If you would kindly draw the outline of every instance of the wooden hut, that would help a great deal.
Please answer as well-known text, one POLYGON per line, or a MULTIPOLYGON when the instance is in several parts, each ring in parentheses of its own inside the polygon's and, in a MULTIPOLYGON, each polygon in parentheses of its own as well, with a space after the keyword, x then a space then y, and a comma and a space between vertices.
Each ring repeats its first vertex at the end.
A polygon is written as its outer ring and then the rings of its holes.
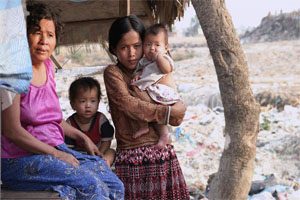
MULTIPOLYGON (((94 43, 101 44, 104 49, 108 52, 108 47, 106 42, 108 38, 108 31, 110 26, 115 19, 119 17, 134 14, 143 20, 144 24, 147 26, 156 22, 164 23, 171 27, 176 19, 181 19, 184 14, 184 8, 186 7, 190 0, 53 0, 33 0, 35 1, 39 1, 56 8, 60 10, 61 19, 64 24, 64 34, 62 36, 58 45, 70 45, 94 43)), ((52 55, 52 59, 57 67, 61 69, 60 65, 52 55)), ((110 55, 109 55, 112 60, 115 59, 110 55)), ((29 3, 31 0, 27 0, 29 3)))
POLYGON ((106 40, 109 28, 112 22, 119 17, 134 14, 143 20, 146 26, 155 22, 167 23, 171 27, 175 20, 183 17, 185 7, 190 0, 114 0, 53 0, 37 0, 55 7, 61 10, 61 18, 65 25, 64 30, 65 34, 62 36, 60 45, 69 45, 87 43, 96 43, 103 39, 106 40))

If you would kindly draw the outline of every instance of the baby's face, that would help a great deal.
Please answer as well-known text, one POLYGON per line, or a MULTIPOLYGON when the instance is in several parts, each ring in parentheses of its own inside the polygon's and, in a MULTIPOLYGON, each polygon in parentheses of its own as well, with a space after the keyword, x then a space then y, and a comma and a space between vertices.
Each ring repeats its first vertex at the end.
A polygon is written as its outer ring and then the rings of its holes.
POLYGON ((160 32, 156 35, 152 34, 147 35, 145 38, 143 45, 143 50, 145 55, 148 60, 153 60, 154 56, 156 56, 157 53, 160 53, 165 54, 168 48, 166 43, 165 42, 165 37, 164 32, 160 32))

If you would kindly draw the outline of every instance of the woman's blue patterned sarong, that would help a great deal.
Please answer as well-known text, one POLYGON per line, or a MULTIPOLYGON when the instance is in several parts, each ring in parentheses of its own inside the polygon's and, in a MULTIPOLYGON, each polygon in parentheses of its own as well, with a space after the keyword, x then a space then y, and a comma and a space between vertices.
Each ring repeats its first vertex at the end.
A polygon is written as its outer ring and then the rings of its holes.
POLYGON ((53 190, 58 192, 61 198, 71 200, 75 199, 82 200, 106 200, 111 199, 120 200, 124 199, 124 188, 123 184, 116 175, 112 172, 103 159, 97 156, 86 155, 70 149, 63 143, 56 148, 60 150, 71 154, 80 161, 80 166, 76 168, 69 164, 50 155, 43 155, 41 154, 18 158, 13 159, 1 158, 1 181, 9 188, 15 190, 29 191, 46 190, 53 190))

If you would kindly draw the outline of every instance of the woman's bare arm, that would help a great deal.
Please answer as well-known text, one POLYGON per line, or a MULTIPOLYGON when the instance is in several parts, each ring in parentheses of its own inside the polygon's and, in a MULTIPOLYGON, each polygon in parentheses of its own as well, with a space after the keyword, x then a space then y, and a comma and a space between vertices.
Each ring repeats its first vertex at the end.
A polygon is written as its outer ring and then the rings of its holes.
POLYGON ((2 134, 11 141, 18 146, 23 149, 29 152, 36 154, 48 154, 56 157, 75 166, 79 164, 78 160, 70 154, 60 151, 53 147, 37 139, 28 132, 21 126, 20 117, 20 95, 16 95, 11 106, 6 109, 2 112, 2 134))

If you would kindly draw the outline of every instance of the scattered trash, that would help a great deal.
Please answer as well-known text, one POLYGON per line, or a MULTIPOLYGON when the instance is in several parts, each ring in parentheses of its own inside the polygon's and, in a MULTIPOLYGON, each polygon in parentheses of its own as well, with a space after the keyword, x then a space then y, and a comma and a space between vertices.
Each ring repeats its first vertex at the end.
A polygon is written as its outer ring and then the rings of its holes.
MULTIPOLYGON (((268 96, 261 96, 261 103, 265 102, 267 106, 263 108, 260 114, 260 121, 261 129, 258 134, 254 173, 252 185, 248 200, 300 200, 300 157, 300 104, 293 104, 292 98, 288 98, 290 103, 284 103, 286 96, 275 96, 270 99, 270 103, 266 103, 269 98, 268 96), (277 178, 275 182, 267 182, 271 180, 272 175, 277 178), (278 109, 275 105, 283 105, 282 109, 278 109)), ((223 135, 223 131, 225 127, 224 113, 224 109, 221 105, 219 95, 214 95, 211 102, 211 108, 207 106, 207 101, 211 94, 217 94, 219 90, 218 84, 210 84, 207 80, 218 79, 214 76, 205 77, 205 85, 198 82, 191 83, 191 79, 198 80, 196 76, 189 74, 188 81, 179 84, 178 88, 187 106, 187 110, 182 124, 178 127, 171 127, 171 136, 177 155, 179 161, 188 186, 190 189, 191 200, 206 199, 205 189, 210 175, 218 171, 220 158, 223 151, 225 139, 223 135)), ((64 73, 57 72, 56 75, 57 90, 63 112, 64 118, 72 114, 73 111, 69 103, 67 89, 71 82, 78 76, 82 74, 88 74, 95 77, 100 83, 103 94, 105 94, 105 89, 103 79, 103 74, 98 74, 103 68, 79 68, 65 69, 64 73), (66 71, 69 76, 64 76, 66 71)), ((197 70, 200 68, 198 64, 201 60, 192 59, 185 65, 180 64, 176 73, 189 73, 190 66, 197 65, 197 70), (195 64, 191 64, 194 60, 195 64)), ((108 101, 106 95, 103 95, 100 104, 99 110, 105 114, 111 120, 109 112, 107 108, 108 101)), ((208 65, 214 65, 211 63, 201 63, 204 67, 203 72, 209 70, 208 65)), ((297 69, 296 65, 291 65, 293 70, 297 69)), ((113 140, 114 148, 116 145, 115 140, 113 140)))

